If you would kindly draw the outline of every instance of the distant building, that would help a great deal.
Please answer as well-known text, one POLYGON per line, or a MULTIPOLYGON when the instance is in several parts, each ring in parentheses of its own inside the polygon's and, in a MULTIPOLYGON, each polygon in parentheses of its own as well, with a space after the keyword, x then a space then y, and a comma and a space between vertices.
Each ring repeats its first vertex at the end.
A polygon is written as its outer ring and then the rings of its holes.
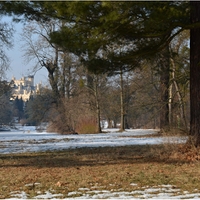
POLYGON ((13 83, 13 91, 12 95, 14 100, 17 96, 20 100, 21 97, 23 101, 28 101, 31 95, 35 95, 39 93, 41 88, 41 84, 36 84, 38 85, 34 86, 34 76, 30 76, 26 77, 22 77, 20 80, 16 80, 14 76, 12 79, 13 83))

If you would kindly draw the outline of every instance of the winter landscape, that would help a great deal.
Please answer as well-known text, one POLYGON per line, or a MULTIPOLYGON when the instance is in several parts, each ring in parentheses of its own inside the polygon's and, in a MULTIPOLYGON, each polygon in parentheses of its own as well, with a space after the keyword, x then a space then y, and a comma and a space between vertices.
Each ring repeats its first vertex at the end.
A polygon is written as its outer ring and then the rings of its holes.
MULTIPOLYGON (((105 133, 97 134, 69 135, 60 135, 53 133, 42 132, 40 133, 35 130, 35 127, 21 127, 21 129, 17 131, 0 132, 0 151, 1 155, 0 162, 3 169, 3 159, 4 155, 10 155, 10 159, 12 159, 12 155, 29 152, 38 153, 36 152, 59 151, 68 149, 89 148, 93 151, 93 148, 102 147, 113 147, 141 145, 151 145, 167 143, 184 143, 187 139, 184 137, 152 137, 152 135, 156 134, 159 130, 147 129, 131 129, 124 131, 126 132, 119 133, 117 129, 104 129, 105 133)), ((182 191, 174 185, 166 184, 139 187, 139 183, 132 182, 128 184, 132 187, 132 191, 127 191, 122 188, 108 190, 106 186, 92 180, 93 182, 90 188, 86 187, 79 188, 75 191, 70 191, 67 195, 63 195, 61 192, 57 193, 51 188, 43 192, 38 190, 36 195, 32 198, 39 199, 74 199, 78 198, 83 199, 146 199, 190 199, 188 198, 200 199, 200 192, 197 188, 193 188, 195 192, 182 191)), ((15 191, 10 191, 10 197, 7 199, 28 199, 31 197, 23 190, 17 190, 15 191)), ((40 188, 40 182, 28 182, 23 187, 30 187, 34 185, 40 188)), ((116 184, 114 180, 109 184, 109 188, 116 184)), ((4 188, 9 187, 9 185, 1 185, 1 189, 4 188)), ((62 184, 58 181, 56 186, 60 187, 62 184)))
POLYGON ((0 43, 1 47, 0 54, 0 167, 0 199, 170 199, 200 199, 200 78, 199 73, 200 53, 200 1, 59 1, 0 1, 0 43))
POLYGON ((150 135, 156 132, 156 130, 150 129, 131 129, 121 133, 118 132, 118 129, 105 129, 105 131, 109 133, 93 134, 66 135, 60 135, 55 133, 37 132, 34 127, 28 126, 23 126, 20 131, 4 132, 0 132, 1 142, 1 146, 0 153, 13 153, 32 152, 54 150, 61 150, 73 148, 90 147, 122 146, 129 145, 136 145, 155 144, 159 144, 165 142, 175 141, 179 142, 183 141, 178 137, 170 138, 164 138, 158 137, 150 138, 146 137, 142 138, 131 138, 127 136, 137 136, 150 135))

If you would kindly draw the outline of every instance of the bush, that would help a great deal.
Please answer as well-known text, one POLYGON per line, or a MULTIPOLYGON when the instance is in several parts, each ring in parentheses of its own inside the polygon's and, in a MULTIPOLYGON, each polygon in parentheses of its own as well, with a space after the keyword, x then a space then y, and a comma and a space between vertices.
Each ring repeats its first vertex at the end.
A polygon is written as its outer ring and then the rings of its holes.
POLYGON ((79 122, 77 124, 76 128, 76 132, 80 134, 92 134, 96 133, 97 122, 96 121, 94 118, 86 118, 79 120, 79 122))
POLYGON ((50 122, 47 128, 47 132, 55 132, 61 134, 75 134, 75 132, 70 125, 67 124, 61 121, 53 121, 55 122, 50 122))

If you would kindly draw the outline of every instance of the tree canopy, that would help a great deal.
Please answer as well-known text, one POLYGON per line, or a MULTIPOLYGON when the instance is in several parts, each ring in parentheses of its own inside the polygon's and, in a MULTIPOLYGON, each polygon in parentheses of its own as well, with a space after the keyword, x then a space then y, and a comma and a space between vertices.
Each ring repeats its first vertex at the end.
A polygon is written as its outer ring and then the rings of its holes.
POLYGON ((189 26, 190 22, 189 17, 190 8, 188 2, 178 2, 174 1, 162 2, 106 2, 100 1, 90 2, 37 2, 33 1, 27 2, 13 2, 7 1, 1 4, 1 8, 4 12, 18 16, 22 16, 29 20, 47 20, 50 18, 56 18, 62 20, 65 25, 55 32, 51 34, 52 42, 56 43, 62 48, 81 56, 86 63, 89 69, 95 72, 102 72, 119 70, 117 63, 122 62, 130 68, 136 67, 141 58, 146 58, 155 54, 163 49, 176 35, 189 26), (122 47, 120 53, 114 48, 114 44, 122 47), (92 61, 89 64, 88 60, 92 61))

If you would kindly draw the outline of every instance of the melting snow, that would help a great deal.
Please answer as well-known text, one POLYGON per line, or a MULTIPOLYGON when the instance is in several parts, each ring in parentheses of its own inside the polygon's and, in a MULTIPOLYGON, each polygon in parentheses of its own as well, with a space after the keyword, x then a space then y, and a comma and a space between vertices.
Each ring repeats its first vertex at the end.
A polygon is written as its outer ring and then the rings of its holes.
MULTIPOLYGON (((200 193, 195 193, 191 194, 187 191, 184 191, 181 193, 180 189, 176 189, 175 186, 169 185, 160 185, 160 186, 137 188, 130 192, 117 190, 116 191, 102 190, 94 190, 87 188, 80 188, 79 191, 73 191, 68 193, 67 197, 65 197, 61 194, 53 194, 49 191, 46 191, 45 194, 41 194, 34 197, 34 199, 59 199, 59 198, 71 200, 72 199, 192 199, 200 199, 200 193)), ((25 192, 16 191, 11 193, 12 198, 9 199, 27 199, 27 196, 25 192)), ((136 184, 132 184, 130 185, 134 185, 136 184)))
MULTIPOLYGON (((117 132, 117 129, 107 129, 108 133, 95 134, 75 135, 59 135, 55 133, 48 133, 44 132, 40 133, 37 133, 34 127, 23 127, 20 131, 0 132, 0 153, 3 154, 11 153, 32 152, 52 150, 61 150, 73 148, 88 147, 98 147, 115 146, 155 144, 159 144, 168 142, 173 143, 186 141, 186 137, 147 137, 146 135, 152 134, 157 132, 157 130, 149 129, 131 129, 121 133, 117 132), (146 136, 144 137, 137 138, 133 136, 146 136)), ((61 198, 72 199, 119 199, 142 199, 146 198, 151 199, 182 199, 193 198, 200 199, 200 193, 194 190, 194 194, 191 194, 187 191, 182 192, 177 188, 173 186, 169 185, 163 185, 157 186, 150 188, 147 187, 143 188, 138 188, 137 184, 131 183, 133 187, 133 191, 129 192, 120 189, 116 191, 111 190, 111 191, 103 189, 101 186, 97 187, 92 186, 91 188, 81 188, 77 191, 73 191, 69 192, 67 197, 64 197, 63 194, 55 194, 51 191, 47 191, 43 194, 38 191, 38 195, 33 198, 37 199, 57 199, 61 198)), ((28 195, 23 191, 12 191, 10 199, 28 199, 28 195)), ((27 187, 32 184, 26 184, 27 187)))
POLYGON ((25 127, 20 131, 4 132, 0 132, 0 153, 4 154, 11 153, 34 152, 40 151, 55 150, 60 150, 85 147, 96 147, 119 146, 131 145, 160 144, 166 142, 184 142, 187 138, 169 137, 147 137, 137 138, 133 136, 142 136, 155 133, 158 131, 151 129, 130 129, 126 131, 121 133, 117 132, 117 129, 109 129, 110 132, 106 133, 96 134, 72 135, 61 135, 54 133, 48 133, 44 132, 40 133, 36 132, 33 127, 29 128, 25 127))

